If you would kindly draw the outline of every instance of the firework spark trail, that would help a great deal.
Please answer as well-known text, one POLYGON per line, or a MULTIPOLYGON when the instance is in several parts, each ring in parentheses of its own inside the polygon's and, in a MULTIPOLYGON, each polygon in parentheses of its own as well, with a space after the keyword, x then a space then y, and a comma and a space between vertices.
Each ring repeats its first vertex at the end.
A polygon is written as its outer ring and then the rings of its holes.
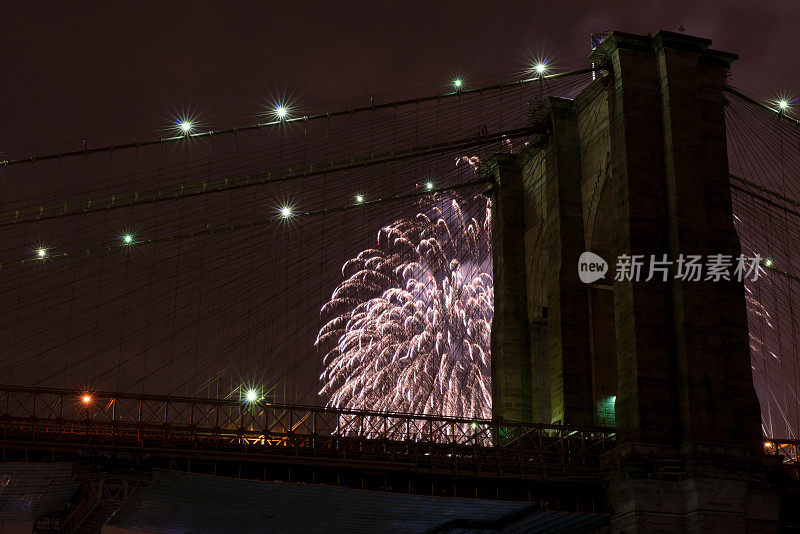
MULTIPOLYGON (((426 202, 415 219, 400 219, 380 230, 376 248, 363 251, 345 264, 342 271, 344 279, 321 311, 328 321, 318 335, 316 345, 326 351, 321 393, 328 398, 328 406, 361 409, 485 418, 491 418, 490 351, 490 328, 493 311, 493 291, 490 248, 490 222, 487 199, 481 196, 465 200, 436 197, 426 202), (475 218, 465 216, 465 202, 481 204, 482 216, 475 218)), ((755 373, 781 359, 772 348, 776 334, 773 319, 766 305, 757 298, 753 282, 745 281, 752 363, 755 373)), ((765 433, 773 426, 772 415, 782 418, 792 436, 794 430, 784 411, 783 401, 768 387, 762 389, 769 407, 762 420, 765 433)), ((743 242, 743 252, 749 256, 755 255, 743 242)), ((735 216, 736 227, 741 221, 735 216)))
POLYGON ((413 219, 400 219, 379 230, 376 248, 363 251, 343 266, 343 280, 321 312, 328 322, 320 330, 316 345, 327 351, 320 394, 328 397, 328 406, 412 413, 491 418, 490 337, 493 303, 489 202, 485 197, 447 198, 437 194, 421 203, 421 212, 413 219), (480 215, 471 218, 464 208, 478 205, 480 215))
POLYGON ((756 296, 753 285, 760 283, 773 283, 767 279, 762 282, 745 281, 751 356, 751 366, 753 370, 755 387, 761 398, 762 412, 762 430, 766 436, 784 435, 790 439, 796 439, 797 431, 790 409, 791 404, 800 402, 796 391, 788 381, 782 385, 784 389, 776 389, 768 377, 777 371, 783 373, 784 363, 781 356, 780 334, 768 308, 773 308, 777 305, 769 296, 766 304, 756 296))
MULTIPOLYGON (((769 312, 757 298, 750 287, 751 282, 745 282, 745 292, 748 315, 749 336, 751 355, 751 365, 754 375, 761 371, 761 367, 767 365, 767 355, 777 359, 776 355, 769 348, 766 342, 759 334, 764 335, 762 325, 765 324, 770 330, 774 329, 769 312)), ((772 427, 770 414, 772 402, 768 402, 766 413, 762 409, 762 432, 766 435, 772 435, 772 427)), ((769 393, 776 405, 778 400, 770 388, 769 393)))
MULTIPOLYGON (((768 374, 772 366, 781 364, 779 355, 775 353, 778 335, 775 328, 775 322, 768 308, 774 308, 777 303, 773 301, 766 304, 758 298, 757 284, 772 283, 769 271, 762 269, 758 281, 753 282, 748 276, 744 280, 751 358, 751 367, 755 378, 754 383, 759 396, 767 396, 762 401, 762 432, 767 436, 773 436, 776 425, 772 417, 779 417, 786 429, 788 437, 796 437, 796 431, 786 411, 786 400, 779 397, 771 386, 769 380, 759 380, 758 377, 768 374)), ((743 255, 754 258, 757 253, 741 241, 743 255)), ((734 224, 740 236, 743 230, 741 219, 734 213, 734 224)), ((797 392, 789 391, 796 397, 797 392)))

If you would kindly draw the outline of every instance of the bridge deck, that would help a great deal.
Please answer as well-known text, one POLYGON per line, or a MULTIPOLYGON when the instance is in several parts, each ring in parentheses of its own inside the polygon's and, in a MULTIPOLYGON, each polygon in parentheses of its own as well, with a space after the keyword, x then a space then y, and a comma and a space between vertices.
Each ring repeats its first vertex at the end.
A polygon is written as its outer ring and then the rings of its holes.
POLYGON ((425 415, 337 409, 258 402, 244 403, 228 400, 104 393, 0 386, 0 444, 5 459, 52 459, 107 458, 141 464, 253 478, 332 483, 338 485, 438 494, 447 486, 446 494, 529 500, 534 486, 568 485, 578 495, 580 484, 595 496, 600 453, 613 447, 615 433, 610 429, 583 429, 559 426, 425 415))
MULTIPOLYGON (((254 478, 331 483, 339 485, 442 494, 436 489, 445 481, 449 494, 467 493, 526 500, 537 485, 577 485, 597 486, 601 454, 615 445, 615 434, 611 428, 584 428, 427 415, 339 409, 271 403, 134 394, 121 394, 0 386, 0 443, 4 460, 44 458, 54 459, 107 458, 149 465, 254 478)), ((796 470, 798 442, 772 439, 764 444, 766 453, 783 455, 785 463, 796 470)))

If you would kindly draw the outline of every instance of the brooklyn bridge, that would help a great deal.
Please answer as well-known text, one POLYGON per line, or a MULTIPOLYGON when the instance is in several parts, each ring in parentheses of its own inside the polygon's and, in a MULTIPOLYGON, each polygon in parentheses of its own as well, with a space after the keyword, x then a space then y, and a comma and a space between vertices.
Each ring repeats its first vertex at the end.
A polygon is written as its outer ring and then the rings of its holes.
POLYGON ((446 87, 332 109, 309 110, 279 100, 259 122, 214 129, 192 114, 180 115, 168 132, 84 140, 65 151, 44 146, 0 160, 3 199, 0 208, 0 451, 0 532, 373 532, 793 532, 800 526, 798 292, 800 181, 800 126, 787 99, 764 99, 729 82, 737 55, 715 50, 708 39, 662 31, 646 36, 611 31, 593 36, 594 49, 584 63, 568 69, 542 60, 524 78, 476 84, 458 76, 446 87))

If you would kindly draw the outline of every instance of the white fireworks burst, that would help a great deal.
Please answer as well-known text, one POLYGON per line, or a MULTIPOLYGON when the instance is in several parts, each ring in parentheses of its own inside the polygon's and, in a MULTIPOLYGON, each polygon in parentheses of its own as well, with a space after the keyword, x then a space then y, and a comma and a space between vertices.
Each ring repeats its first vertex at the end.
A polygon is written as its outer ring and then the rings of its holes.
POLYGON ((493 288, 491 263, 489 201, 481 195, 462 200, 435 195, 423 203, 421 212, 413 219, 401 219, 379 230, 376 248, 365 250, 344 264, 342 271, 344 278, 320 312, 328 321, 320 330, 316 344, 327 352, 320 394, 328 398, 328 406, 370 410, 483 418, 491 417, 490 335, 493 312, 493 288), (479 215, 471 218, 462 207, 479 205, 479 215))

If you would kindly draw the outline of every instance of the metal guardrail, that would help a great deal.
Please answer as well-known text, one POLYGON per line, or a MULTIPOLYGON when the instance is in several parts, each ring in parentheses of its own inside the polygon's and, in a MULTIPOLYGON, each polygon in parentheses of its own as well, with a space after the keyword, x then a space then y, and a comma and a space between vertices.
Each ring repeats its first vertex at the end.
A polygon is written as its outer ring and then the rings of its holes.
POLYGON ((800 464, 798 464, 798 450, 800 450, 800 440, 777 439, 765 438, 764 445, 764 450, 766 454, 774 455, 782 457, 784 465, 797 469, 800 468, 800 464))
POLYGON ((449 464, 471 464, 489 472, 543 476, 593 472, 599 468, 599 454, 614 446, 614 429, 577 427, 401 413, 341 409, 260 402, 247 403, 230 400, 5 386, 0 386, 0 447, 15 445, 62 448, 91 446, 96 449, 124 448, 128 451, 182 451, 225 453, 288 453, 321 457, 353 457, 353 451, 363 459, 449 464))
MULTIPOLYGON (((72 457, 101 455, 111 458, 208 463, 230 466, 255 464, 310 466, 321 469, 366 469, 371 472, 410 473, 500 481, 503 486, 511 480, 596 480, 603 471, 599 456, 616 445, 614 429, 576 427, 414 414, 356 410, 230 400, 0 386, 0 450, 28 459, 28 451, 72 457)), ((799 477, 798 453, 800 440, 764 439, 764 453, 780 456, 786 468, 799 477)))
POLYGON ((108 432, 109 437, 138 429, 142 437, 160 435, 182 435, 191 440, 212 438, 239 439, 274 444, 285 444, 289 436, 336 436, 443 444, 467 444, 487 446, 517 446, 541 439, 598 443, 615 438, 614 430, 607 428, 588 428, 444 416, 331 408, 262 402, 240 402, 233 400, 37 388, 0 386, 0 421, 4 425, 25 422, 33 432, 49 432, 57 425, 69 432, 108 432))

